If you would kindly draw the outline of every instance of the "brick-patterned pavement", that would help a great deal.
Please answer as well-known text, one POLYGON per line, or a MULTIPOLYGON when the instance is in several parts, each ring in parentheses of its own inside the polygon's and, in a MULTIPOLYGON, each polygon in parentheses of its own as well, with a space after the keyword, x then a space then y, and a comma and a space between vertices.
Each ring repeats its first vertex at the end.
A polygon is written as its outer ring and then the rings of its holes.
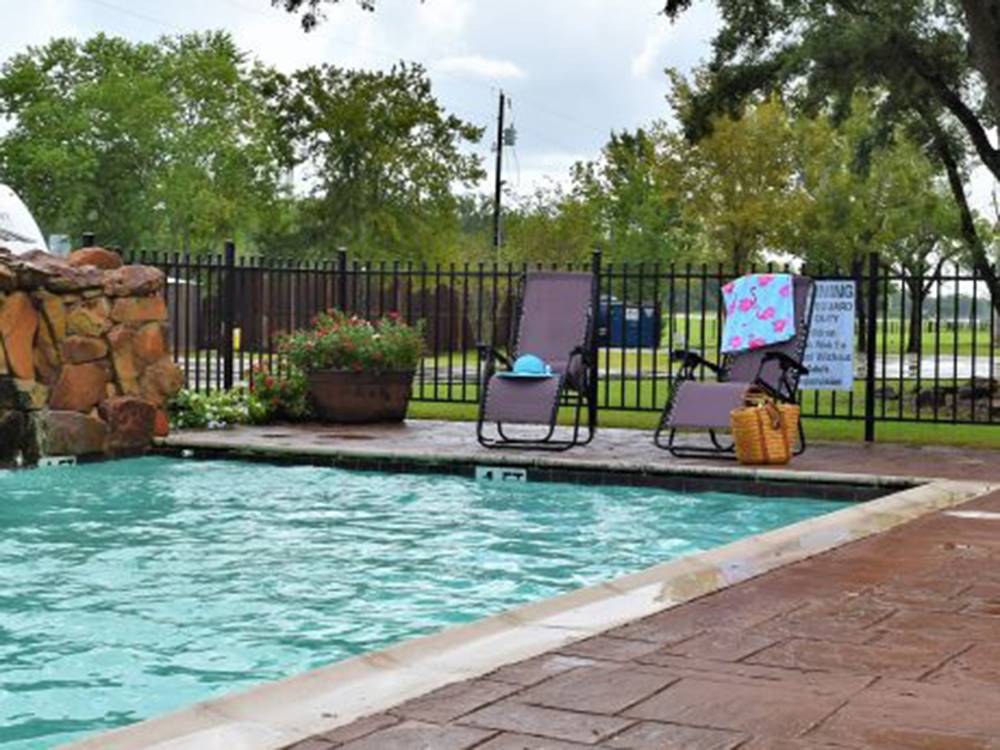
POLYGON ((1000 750, 1000 491, 962 506, 962 510, 995 511, 999 518, 974 518, 938 513, 776 571, 690 603, 476 679, 452 685, 380 714, 292 746, 296 750, 557 750, 592 748, 650 750, 835 750, 1000 750))

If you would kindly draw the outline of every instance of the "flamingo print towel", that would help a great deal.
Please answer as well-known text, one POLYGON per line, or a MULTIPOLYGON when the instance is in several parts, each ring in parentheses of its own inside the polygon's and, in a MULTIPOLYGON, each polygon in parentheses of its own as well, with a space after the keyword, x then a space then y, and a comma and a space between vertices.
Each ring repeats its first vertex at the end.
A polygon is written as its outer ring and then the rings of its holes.
POLYGON ((785 341, 795 336, 794 311, 794 299, 791 274, 748 274, 724 285, 722 289, 727 316, 723 332, 722 353, 729 353, 750 350, 785 341))

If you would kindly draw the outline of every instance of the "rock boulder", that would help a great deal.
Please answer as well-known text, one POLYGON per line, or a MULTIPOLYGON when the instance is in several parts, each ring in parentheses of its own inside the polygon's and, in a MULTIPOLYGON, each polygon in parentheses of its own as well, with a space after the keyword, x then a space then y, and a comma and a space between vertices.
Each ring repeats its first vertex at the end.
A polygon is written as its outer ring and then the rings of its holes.
POLYGON ((40 442, 43 455, 80 455, 104 453, 108 434, 108 425, 99 418, 74 411, 47 411, 40 419, 41 431, 40 442))
POLYGON ((71 253, 67 259, 69 265, 75 267, 91 266, 109 271, 123 267, 123 261, 118 253, 99 247, 90 247, 76 250, 71 253))
POLYGON ((52 409, 83 412, 90 412, 106 395, 106 385, 110 379, 107 365, 102 362, 92 362, 90 363, 64 366, 51 394, 50 405, 52 409))
POLYGON ((108 426, 109 432, 105 449, 113 454, 144 452, 151 444, 155 426, 156 409, 152 404, 140 398, 124 396, 103 400, 99 407, 99 414, 108 426))
POLYGON ((28 295, 23 292, 13 292, 0 299, 0 334, 6 354, 7 366, 12 375, 23 379, 34 379, 33 345, 38 326, 38 314, 28 295))

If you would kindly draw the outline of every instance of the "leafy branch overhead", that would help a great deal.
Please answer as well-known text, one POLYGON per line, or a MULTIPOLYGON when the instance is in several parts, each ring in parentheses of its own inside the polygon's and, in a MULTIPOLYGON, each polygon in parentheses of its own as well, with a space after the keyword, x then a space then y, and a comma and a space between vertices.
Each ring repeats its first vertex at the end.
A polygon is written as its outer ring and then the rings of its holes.
MULTIPOLYGON (((1000 284, 970 210, 965 186, 967 169, 976 161, 1000 180, 1000 151, 988 135, 1000 117, 1000 0, 752 0, 718 0, 723 25, 713 41, 713 54, 684 118, 687 135, 694 140, 705 135, 715 113, 737 113, 744 102, 778 90, 805 114, 828 110, 846 116, 855 92, 871 92, 878 97, 883 143, 900 124, 924 147, 928 156, 946 172, 952 196, 961 216, 961 227, 974 266, 985 279, 1000 307, 1000 284)), ((691 0, 668 0, 664 12, 674 20, 691 5, 691 0)))
MULTIPOLYGON (((322 6, 328 4, 337 4, 342 0, 270 0, 273 6, 282 8, 289 13, 302 13, 301 24, 306 31, 312 30, 323 18, 322 6)), ((354 0, 362 9, 368 11, 374 11, 376 6, 376 0, 354 0)))

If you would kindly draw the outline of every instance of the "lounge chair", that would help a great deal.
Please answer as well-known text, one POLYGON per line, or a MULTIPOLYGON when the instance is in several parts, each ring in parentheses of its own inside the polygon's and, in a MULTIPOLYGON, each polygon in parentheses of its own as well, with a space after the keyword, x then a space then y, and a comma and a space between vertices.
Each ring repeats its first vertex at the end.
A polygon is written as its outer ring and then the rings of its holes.
MULTIPOLYGON (((793 403, 797 397, 799 378, 809 370, 802 364, 812 316, 815 285, 809 277, 793 276, 795 336, 785 341, 756 349, 724 355, 720 365, 706 361, 698 352, 683 350, 670 353, 672 361, 681 361, 681 367, 671 386, 671 393, 654 436, 655 444, 679 457, 717 456, 722 457, 735 457, 734 447, 731 441, 724 443, 718 434, 729 430, 731 411, 741 405, 747 385, 759 384, 776 399, 793 403), (678 430, 708 430, 711 446, 676 443, 678 430), (716 375, 717 382, 697 381, 697 371, 703 367, 716 375)), ((800 455, 806 448, 805 436, 800 419, 798 427, 799 440, 793 455, 800 455)))
POLYGON ((523 277, 517 319, 512 329, 515 333, 507 357, 491 346, 480 346, 481 356, 486 366, 482 383, 477 438, 483 446, 554 450, 564 450, 591 442, 596 429, 596 405, 591 369, 594 353, 594 314, 597 291, 593 275, 588 273, 552 272, 529 272, 523 277), (509 375, 517 358, 523 355, 533 355, 551 367, 551 376, 520 379, 509 375), (569 437, 556 438, 557 417, 560 404, 574 407, 574 420, 569 437), (537 436, 510 436, 509 425, 542 425, 546 431, 537 436), (487 435, 487 423, 494 424, 495 436, 487 435), (584 405, 587 409, 586 424, 581 424, 584 405))

